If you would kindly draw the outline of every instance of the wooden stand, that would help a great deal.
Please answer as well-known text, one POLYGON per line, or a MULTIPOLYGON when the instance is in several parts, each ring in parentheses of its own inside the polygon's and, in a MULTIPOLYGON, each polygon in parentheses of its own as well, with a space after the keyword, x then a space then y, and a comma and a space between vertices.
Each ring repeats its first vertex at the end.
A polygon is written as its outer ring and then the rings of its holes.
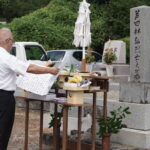
POLYGON ((86 60, 84 59, 82 59, 82 72, 86 72, 86 60))
MULTIPOLYGON (((57 102, 53 100, 40 100, 30 99, 23 96, 18 96, 18 98, 20 98, 24 99, 26 103, 25 112, 25 141, 24 150, 28 150, 28 135, 29 117, 29 102, 32 101, 39 101, 41 102, 40 117, 40 135, 39 146, 39 150, 42 150, 42 143, 43 125, 43 103, 46 102, 54 103, 55 105, 55 114, 57 117, 57 105, 59 104, 63 106, 64 107, 63 114, 63 129, 62 146, 62 150, 66 150, 67 148, 68 139, 67 138, 68 120, 68 111, 69 107, 78 107, 78 132, 77 145, 77 149, 75 150, 82 150, 81 147, 81 128, 82 120, 81 122, 82 112, 82 107, 85 106, 89 106, 89 104, 71 104, 67 102, 57 102)), ((90 77, 93 78, 92 84, 93 82, 93 86, 99 86, 101 87, 100 90, 89 90, 85 91, 93 94, 92 116, 92 141, 91 150, 95 150, 96 148, 95 141, 96 143, 96 93, 99 92, 104 92, 104 99, 103 108, 104 106, 103 112, 103 116, 106 117, 107 117, 107 98, 108 86, 109 82, 107 81, 111 78, 107 77, 98 77, 92 76, 90 77)), ((57 135, 57 122, 56 120, 54 127, 54 137, 55 140, 54 145, 54 150, 58 150, 57 146, 59 141, 56 139, 58 139, 57 135)), ((102 149, 105 150, 107 149, 102 149)))

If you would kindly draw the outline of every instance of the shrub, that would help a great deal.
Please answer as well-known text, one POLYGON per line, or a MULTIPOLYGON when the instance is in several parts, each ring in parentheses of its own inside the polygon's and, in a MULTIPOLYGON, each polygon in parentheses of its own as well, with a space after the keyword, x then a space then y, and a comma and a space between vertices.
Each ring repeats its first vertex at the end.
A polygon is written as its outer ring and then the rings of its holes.
POLYGON ((69 1, 52 0, 47 7, 38 10, 32 13, 27 16, 22 17, 18 19, 15 19, 9 24, 8 25, 12 30, 17 41, 37 41, 44 45, 45 49, 59 49, 65 48, 63 49, 71 48, 75 48, 72 44, 73 38, 73 33, 75 22, 77 15, 77 11, 74 6, 79 4, 74 2, 76 1, 67 2, 69 1))
POLYGON ((99 135, 99 137, 103 136, 105 134, 109 134, 118 133, 122 127, 123 128, 125 125, 123 123, 123 118, 124 120, 126 116, 132 113, 129 111, 129 107, 126 107, 124 108, 120 106, 119 108, 110 112, 110 116, 106 118, 99 119, 98 122, 99 126, 99 130, 97 134, 99 135))

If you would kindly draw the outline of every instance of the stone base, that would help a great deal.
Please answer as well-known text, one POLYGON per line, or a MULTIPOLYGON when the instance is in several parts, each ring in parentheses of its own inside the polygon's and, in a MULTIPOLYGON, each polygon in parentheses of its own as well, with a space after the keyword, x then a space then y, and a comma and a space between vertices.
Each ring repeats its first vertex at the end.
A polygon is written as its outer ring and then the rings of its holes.
MULTIPOLYGON (((121 105, 124 109, 124 107, 129 107, 131 112, 132 113, 125 118, 123 123, 127 125, 128 128, 143 130, 150 130, 150 104, 137 104, 133 103, 121 102, 113 100, 108 100, 108 106, 107 104, 108 108, 107 106, 108 113, 109 112, 120 107, 121 105)), ((102 107, 103 105, 103 100, 97 100, 97 106, 98 106, 102 107)))
POLYGON ((129 75, 114 75, 115 79, 112 80, 113 83, 117 83, 128 82, 129 78, 129 75))
POLYGON ((150 83, 141 83, 131 82, 127 82, 125 83, 121 83, 120 86, 120 101, 134 103, 145 104, 150 103, 150 83))
MULTIPOLYGON (((126 117, 123 123, 127 125, 127 128, 123 128, 118 134, 115 134, 111 137, 112 141, 117 143, 129 145, 141 148, 149 148, 150 150, 150 116, 149 118, 150 110, 150 104, 139 104, 123 102, 113 101, 108 101, 108 112, 110 112, 112 110, 116 109, 120 106, 125 107, 130 107, 131 114, 126 117)), ((102 102, 99 103, 102 104, 102 102)))
POLYGON ((114 142, 120 143, 123 144, 134 146, 139 148, 150 149, 150 131, 144 131, 131 129, 127 128, 123 128, 118 134, 113 134, 111 137, 111 141, 114 142))
POLYGON ((143 130, 150 130, 150 104, 140 104, 130 103, 114 101, 108 101, 108 112, 109 112, 120 107, 121 105, 124 109, 124 107, 129 107, 131 112, 131 114, 127 116, 124 120, 124 122, 127 126, 129 128, 143 130))
MULTIPOLYGON (((130 66, 127 64, 121 63, 119 64, 115 63, 117 64, 112 64, 113 68, 113 76, 117 78, 110 81, 113 82, 118 82, 116 83, 124 82, 128 82, 129 74, 130 70, 130 66)), ((106 68, 106 64, 101 63, 103 64, 100 65, 100 68, 96 68, 92 70, 95 72, 97 72, 101 73, 102 77, 103 76, 107 75, 106 68)))

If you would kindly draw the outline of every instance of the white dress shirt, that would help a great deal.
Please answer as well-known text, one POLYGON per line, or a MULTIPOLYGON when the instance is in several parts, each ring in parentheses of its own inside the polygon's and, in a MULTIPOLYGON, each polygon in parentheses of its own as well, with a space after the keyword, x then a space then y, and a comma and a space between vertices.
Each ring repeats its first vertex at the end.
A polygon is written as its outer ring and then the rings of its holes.
POLYGON ((14 56, 12 55, 4 49, 5 48, 0 47, 0 89, 8 91, 14 91, 16 88, 16 74, 19 74, 24 75, 26 72, 29 65, 29 63, 28 62, 24 62, 18 59, 14 56))

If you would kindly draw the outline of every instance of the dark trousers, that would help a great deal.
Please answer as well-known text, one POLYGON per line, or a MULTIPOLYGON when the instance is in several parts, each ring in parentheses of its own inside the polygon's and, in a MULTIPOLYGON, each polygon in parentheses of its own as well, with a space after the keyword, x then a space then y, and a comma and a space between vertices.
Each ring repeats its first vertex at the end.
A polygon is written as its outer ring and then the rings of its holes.
POLYGON ((15 93, 12 91, 8 91, 0 90, 0 150, 7 150, 7 147, 11 133, 14 120, 15 110, 15 99, 13 95, 15 93))

